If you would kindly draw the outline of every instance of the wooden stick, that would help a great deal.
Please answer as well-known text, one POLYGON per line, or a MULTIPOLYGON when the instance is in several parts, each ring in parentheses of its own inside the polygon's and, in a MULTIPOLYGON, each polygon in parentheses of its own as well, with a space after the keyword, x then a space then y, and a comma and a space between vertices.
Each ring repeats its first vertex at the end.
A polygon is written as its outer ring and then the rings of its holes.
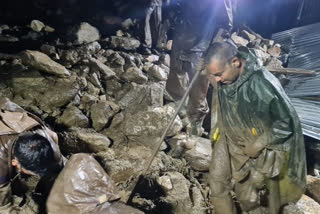
POLYGON ((265 67, 272 73, 277 74, 292 74, 297 75, 312 76, 316 76, 316 72, 311 70, 302 69, 298 68, 281 68, 267 67, 269 66, 265 67))

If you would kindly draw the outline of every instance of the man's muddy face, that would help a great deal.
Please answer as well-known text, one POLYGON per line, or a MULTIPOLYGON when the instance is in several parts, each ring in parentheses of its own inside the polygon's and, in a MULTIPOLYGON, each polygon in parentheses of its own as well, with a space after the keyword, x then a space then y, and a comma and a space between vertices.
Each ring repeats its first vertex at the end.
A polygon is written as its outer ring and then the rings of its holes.
MULTIPOLYGON (((211 81, 221 82, 223 84, 230 84, 234 82, 239 78, 240 74, 240 69, 233 63, 229 63, 223 64, 221 63, 217 60, 212 60, 212 61, 207 67, 207 68, 208 79, 211 81)), ((234 59, 237 60, 239 59, 234 59)))

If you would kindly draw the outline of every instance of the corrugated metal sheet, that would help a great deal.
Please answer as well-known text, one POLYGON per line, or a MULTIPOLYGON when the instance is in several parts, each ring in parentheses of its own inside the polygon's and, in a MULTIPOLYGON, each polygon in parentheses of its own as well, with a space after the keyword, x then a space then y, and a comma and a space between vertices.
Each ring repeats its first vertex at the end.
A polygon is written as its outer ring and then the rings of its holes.
POLYGON ((306 135, 314 138, 320 140, 320 102, 313 101, 300 99, 298 98, 291 98, 292 102, 297 112, 300 119, 302 125, 303 133, 306 135))
POLYGON ((318 74, 314 77, 290 76, 288 77, 290 81, 285 87, 286 92, 291 99, 294 106, 300 118, 302 124, 303 132, 306 135, 314 138, 320 140, 320 23, 317 23, 292 29, 274 34, 272 37, 277 43, 280 43, 289 54, 289 60, 288 67, 295 68, 300 68, 312 70, 316 70, 318 74), (310 98, 314 99, 319 101, 310 101, 310 98))

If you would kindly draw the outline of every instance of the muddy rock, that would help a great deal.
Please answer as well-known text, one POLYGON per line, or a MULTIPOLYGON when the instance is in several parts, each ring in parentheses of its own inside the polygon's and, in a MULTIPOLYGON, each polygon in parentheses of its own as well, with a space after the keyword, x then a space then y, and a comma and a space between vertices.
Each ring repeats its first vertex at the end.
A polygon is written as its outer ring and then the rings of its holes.
POLYGON ((249 42, 249 41, 241 37, 236 35, 236 33, 232 34, 231 38, 237 46, 246 46, 249 42))
POLYGON ((20 55, 21 58, 23 63, 36 69, 43 72, 55 75, 61 77, 65 77, 70 76, 70 72, 63 66, 50 59, 46 54, 36 51, 27 50, 23 52, 20 55))
POLYGON ((89 120, 77 107, 73 106, 68 106, 64 111, 61 117, 59 117, 56 121, 56 123, 64 126, 68 128, 77 127, 85 128, 89 127, 89 120))
POLYGON ((307 178, 307 188, 306 195, 307 195, 319 203, 320 203, 320 178, 318 178, 308 175, 307 178))
POLYGON ((101 131, 106 126, 109 121, 120 109, 121 108, 114 103, 110 101, 99 101, 101 102, 92 105, 91 108, 90 116, 91 116, 93 128, 98 131, 101 131))
POLYGON ((60 56, 62 63, 67 66, 71 66, 79 62, 79 61, 91 58, 93 54, 96 54, 101 48, 100 44, 97 42, 91 42, 93 43, 86 44, 79 47, 67 50, 59 50, 58 52, 60 56))
POLYGON ((189 138, 189 141, 194 141, 194 145, 192 149, 191 150, 187 150, 184 155, 185 158, 193 169, 197 171, 209 171, 209 167, 211 159, 211 155, 212 151, 211 144, 210 140, 203 138, 194 136, 189 138))
POLYGON ((157 65, 154 65, 149 68, 148 73, 153 77, 160 81, 166 81, 168 78, 168 73, 161 67, 157 65))
MULTIPOLYGON (((151 147, 155 144, 172 117, 175 111, 173 107, 168 105, 161 107, 151 108, 146 111, 140 111, 136 113, 132 114, 127 114, 123 122, 123 130, 124 134, 128 137, 130 141, 143 144, 151 147)), ((182 128, 182 124, 181 119, 177 117, 172 127, 167 134, 167 136, 173 136, 179 133, 182 128)))
POLYGON ((292 205, 293 204, 284 207, 283 214, 318 214, 320 209, 320 205, 312 199, 309 197, 305 195, 303 195, 301 199, 296 203, 298 204, 292 205))
POLYGON ((30 28, 35 31, 37 32, 41 32, 42 30, 45 26, 46 25, 42 22, 38 20, 32 20, 30 24, 30 28))
POLYGON ((102 76, 104 80, 107 80, 115 76, 116 75, 115 72, 112 71, 109 67, 98 60, 93 58, 90 58, 90 62, 91 70, 95 71, 99 71, 102 76))
POLYGON ((190 197, 189 186, 190 188, 190 183, 183 175, 178 172, 167 172, 166 174, 170 179, 171 183, 173 183, 173 187, 171 190, 167 191, 167 195, 164 200, 173 206, 172 209, 172 213, 179 214, 184 214, 189 213, 192 209, 192 202, 190 197))
POLYGON ((125 73, 123 73, 121 77, 124 81, 129 82, 134 82, 139 84, 143 84, 147 82, 148 80, 148 79, 140 69, 135 66, 130 66, 130 67, 126 69, 125 73))
POLYGON ((126 109, 126 112, 134 112, 146 110, 149 107, 159 107, 163 105, 163 95, 165 88, 165 84, 161 82, 157 83, 149 83, 145 85, 140 85, 133 83, 128 83, 123 86, 121 90, 116 93, 115 96, 117 103, 118 104, 124 109, 126 109), (139 108, 136 107, 139 106, 139 108))
POLYGON ((114 48, 128 50, 133 50, 137 49, 140 45, 140 41, 136 39, 133 38, 123 37, 112 36, 111 39, 111 47, 114 48))
POLYGON ((108 137, 105 136, 96 132, 92 129, 77 128, 73 128, 67 132, 63 132, 60 137, 62 146, 61 148, 68 151, 68 153, 85 153, 92 152, 94 153, 103 151, 108 150, 111 143, 108 137))
POLYGON ((70 41, 72 41, 77 44, 84 44, 96 41, 100 39, 100 34, 97 28, 93 27, 93 26, 86 22, 83 22, 79 25, 74 27, 67 33, 70 41))

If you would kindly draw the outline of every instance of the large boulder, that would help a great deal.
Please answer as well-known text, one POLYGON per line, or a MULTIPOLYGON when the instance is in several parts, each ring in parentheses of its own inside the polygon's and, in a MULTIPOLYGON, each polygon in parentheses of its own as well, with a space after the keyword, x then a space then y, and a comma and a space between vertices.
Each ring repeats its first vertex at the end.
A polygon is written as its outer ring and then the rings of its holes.
POLYGON ((117 103, 122 107, 120 108, 126 109, 126 112, 135 112, 145 110, 149 107, 159 107, 163 105, 163 96, 165 88, 165 84, 161 82, 157 83, 149 83, 146 85, 139 85, 134 83, 126 84, 115 94, 116 99, 117 103))
POLYGON ((37 51, 25 50, 27 51, 23 51, 20 55, 21 58, 23 63, 32 67, 38 70, 61 77, 65 77, 70 76, 70 72, 63 66, 52 60, 45 54, 37 51))
MULTIPOLYGON (((175 109, 171 105, 167 105, 162 107, 151 108, 146 111, 140 111, 136 113, 132 114, 128 113, 125 117, 123 124, 123 131, 124 135, 128 137, 131 142, 141 143, 145 145, 153 147, 157 143, 159 139, 175 112, 175 109)), ((178 115, 169 131, 168 130, 167 136, 173 136, 179 133, 182 128, 182 122, 178 115)))
POLYGON ((140 41, 136 39, 129 37, 125 37, 111 36, 111 42, 110 40, 111 46, 111 48, 114 48, 128 50, 133 50, 137 49, 140 45, 140 41))
POLYGON ((69 39, 77 44, 84 44, 99 40, 100 38, 100 34, 97 28, 93 27, 93 26, 86 22, 81 22, 80 25, 73 27, 68 33, 69 39))
POLYGON ((56 121, 56 123, 64 126, 68 128, 76 127, 87 128, 89 127, 89 120, 77 107, 73 106, 68 106, 64 111, 61 117, 59 117, 56 121))

